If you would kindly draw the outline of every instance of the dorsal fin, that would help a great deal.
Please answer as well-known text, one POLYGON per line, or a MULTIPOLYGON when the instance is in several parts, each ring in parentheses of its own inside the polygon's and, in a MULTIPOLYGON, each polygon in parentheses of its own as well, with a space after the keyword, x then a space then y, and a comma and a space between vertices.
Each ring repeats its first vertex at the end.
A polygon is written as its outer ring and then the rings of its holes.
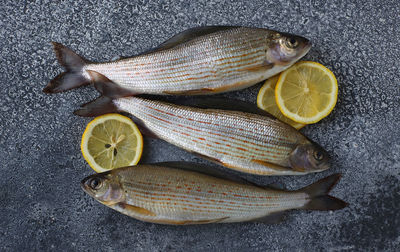
POLYGON ((197 27, 188 29, 181 32, 175 35, 158 46, 157 47, 148 49, 143 52, 134 55, 128 56, 120 56, 115 59, 117 61, 127 59, 134 57, 150 54, 155 52, 169 49, 181 44, 188 42, 193 39, 213 33, 220 31, 240 27, 238 26, 205 26, 201 27, 197 27))
POLYGON ((168 167, 172 168, 185 170, 200 173, 214 177, 222 179, 228 180, 239 183, 249 185, 260 187, 262 186, 260 186, 248 181, 241 177, 236 175, 229 174, 219 170, 216 168, 201 164, 191 162, 179 161, 169 161, 171 162, 166 162, 154 163, 153 165, 168 167))
POLYGON ((189 41, 193 39, 213 33, 224 30, 233 29, 231 28, 235 28, 238 26, 205 26, 201 27, 197 27, 188 29, 176 35, 164 42, 152 51, 157 51, 169 49, 176 46, 189 41))
POLYGON ((255 105, 247 102, 235 99, 226 98, 220 97, 207 97, 201 96, 203 97, 186 97, 183 99, 178 98, 173 102, 180 105, 195 107, 205 109, 219 109, 226 110, 237 111, 256 114, 268 117, 272 119, 279 120, 274 116, 263 110, 262 110, 255 105))

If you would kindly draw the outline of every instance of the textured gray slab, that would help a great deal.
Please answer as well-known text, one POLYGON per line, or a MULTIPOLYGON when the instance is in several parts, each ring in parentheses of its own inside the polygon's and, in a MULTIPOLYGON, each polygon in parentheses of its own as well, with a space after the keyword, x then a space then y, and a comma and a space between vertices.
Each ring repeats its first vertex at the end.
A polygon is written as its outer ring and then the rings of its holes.
MULTIPOLYGON (((0 7, 0 173, 0 251, 45 250, 163 251, 167 250, 188 251, 218 250, 223 251, 307 251, 400 250, 400 118, 400 25, 400 1, 326 1, 316 0, 300 1, 270 0, 236 1, 76 1, 43 1, 3 1, 0 7), (325 147, 333 156, 333 169, 322 173, 298 177, 265 178, 246 176, 251 180, 266 184, 276 181, 287 184, 288 188, 298 188, 334 172, 343 172, 343 178, 332 193, 352 204, 344 210, 335 212, 291 212, 284 223, 272 226, 251 223, 179 227, 149 224, 134 220, 97 203, 79 188, 80 180, 93 172, 80 155, 80 136, 90 119, 73 116, 72 110, 98 96, 91 86, 57 95, 44 95, 41 90, 49 80, 62 71, 55 59, 49 41, 57 41, 67 45, 89 59, 98 61, 136 54, 158 44, 178 32, 199 25, 238 25, 264 27, 295 33, 311 39, 314 46, 305 59, 317 61, 329 67, 337 76, 339 83, 339 100, 336 108, 330 116, 316 125, 308 126, 301 131, 325 147)), ((146 139, 143 162, 174 160, 204 161, 164 142, 146 139)), ((260 85, 245 90, 225 95, 254 102, 260 85)))

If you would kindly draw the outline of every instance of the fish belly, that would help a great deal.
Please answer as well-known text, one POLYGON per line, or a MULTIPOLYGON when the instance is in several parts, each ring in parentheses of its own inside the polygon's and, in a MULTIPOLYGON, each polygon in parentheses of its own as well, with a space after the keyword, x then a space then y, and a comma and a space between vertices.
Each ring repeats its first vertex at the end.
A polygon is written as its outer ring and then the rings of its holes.
POLYGON ((277 212, 302 207, 305 203, 305 195, 297 193, 273 191, 249 185, 244 185, 229 181, 212 177, 202 174, 163 167, 149 167, 143 166, 135 169, 135 174, 126 176, 123 183, 126 194, 126 203, 131 206, 135 206, 146 210, 129 212, 124 209, 115 209, 138 219, 151 222, 169 224, 196 224, 218 222, 236 222, 253 220, 277 212))

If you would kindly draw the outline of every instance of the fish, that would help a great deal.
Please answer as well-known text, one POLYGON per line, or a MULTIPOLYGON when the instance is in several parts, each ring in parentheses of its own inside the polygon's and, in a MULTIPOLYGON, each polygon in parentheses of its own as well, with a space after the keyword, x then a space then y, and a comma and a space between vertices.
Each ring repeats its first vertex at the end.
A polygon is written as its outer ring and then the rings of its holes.
POLYGON ((211 174, 197 171, 191 168, 189 163, 177 166, 165 164, 148 164, 119 168, 109 171, 89 176, 82 180, 81 186, 84 191, 99 202, 121 213, 142 221, 160 224, 179 225, 244 222, 259 222, 273 224, 282 222, 285 211, 294 209, 313 210, 337 210, 347 207, 347 203, 328 194, 340 178, 341 174, 333 174, 299 190, 290 191, 259 186, 249 183, 244 183, 226 178, 216 177, 211 174))
POLYGON ((175 95, 197 95, 212 94, 242 89, 248 87, 279 73, 288 68, 305 55, 311 49, 311 42, 303 37, 281 32, 259 28, 224 26, 208 26, 193 28, 179 33, 156 48, 137 56, 119 59, 111 62, 95 63, 85 59, 60 43, 53 42, 54 50, 59 63, 65 68, 66 72, 59 74, 42 90, 46 93, 57 93, 89 84, 94 81, 87 71, 94 71, 105 76, 117 85, 119 89, 113 89, 114 98, 140 94, 175 95))
MULTIPOLYGON (((113 84, 101 74, 92 71, 93 78, 97 81, 95 85, 102 95, 94 101, 84 105, 78 110, 74 112, 76 115, 88 117, 117 112, 126 112, 132 115, 143 132, 149 132, 154 136, 186 150, 197 154, 228 168, 247 173, 262 175, 303 175, 309 173, 322 171, 329 168, 329 154, 321 147, 307 138, 291 126, 265 114, 244 112, 237 108, 233 110, 212 108, 203 108, 191 106, 186 106, 134 96, 113 99, 107 96, 107 91, 103 87, 111 87, 113 84)), ((231 106, 235 106, 236 102, 227 101, 231 106)), ((200 101, 208 97, 200 97, 200 101)))

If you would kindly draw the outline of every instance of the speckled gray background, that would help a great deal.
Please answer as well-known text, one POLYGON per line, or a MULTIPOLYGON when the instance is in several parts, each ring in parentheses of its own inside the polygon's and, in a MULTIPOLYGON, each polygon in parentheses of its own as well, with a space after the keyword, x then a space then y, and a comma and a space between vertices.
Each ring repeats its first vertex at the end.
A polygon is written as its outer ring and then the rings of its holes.
MULTIPOLYGON (((400 122, 399 118, 400 104, 400 4, 399 0, 385 1, 327 1, 317 0, 299 1, 269 0, 235 1, 149 1, 60 1, 39 0, 35 1, 2 1, 0 8, 0 170, 0 251, 42 250, 95 251, 207 251, 211 250, 228 251, 400 251, 400 122), (323 173, 297 177, 264 178, 245 176, 251 180, 265 184, 277 181, 291 188, 299 188, 334 172, 342 172, 343 178, 332 193, 350 203, 348 208, 335 212, 291 212, 284 223, 273 225, 254 223, 190 226, 166 226, 144 223, 118 213, 96 202, 82 191, 79 185, 80 180, 92 172, 80 154, 80 136, 90 119, 74 116, 71 111, 98 95, 91 86, 56 95, 46 95, 40 92, 50 79, 62 71, 53 54, 50 41, 57 41, 67 45, 89 59, 99 61, 136 54, 157 45, 178 32, 198 25, 238 25, 264 27, 295 33, 311 39, 314 46, 305 59, 317 61, 327 66, 336 74, 339 84, 339 99, 336 108, 330 116, 317 124, 305 127, 302 132, 324 146, 334 157, 332 169, 323 173)), ((199 158, 159 140, 146 139, 142 162, 174 160, 188 160, 200 162, 199 158)), ((260 85, 248 89, 226 95, 254 102, 260 85)))

